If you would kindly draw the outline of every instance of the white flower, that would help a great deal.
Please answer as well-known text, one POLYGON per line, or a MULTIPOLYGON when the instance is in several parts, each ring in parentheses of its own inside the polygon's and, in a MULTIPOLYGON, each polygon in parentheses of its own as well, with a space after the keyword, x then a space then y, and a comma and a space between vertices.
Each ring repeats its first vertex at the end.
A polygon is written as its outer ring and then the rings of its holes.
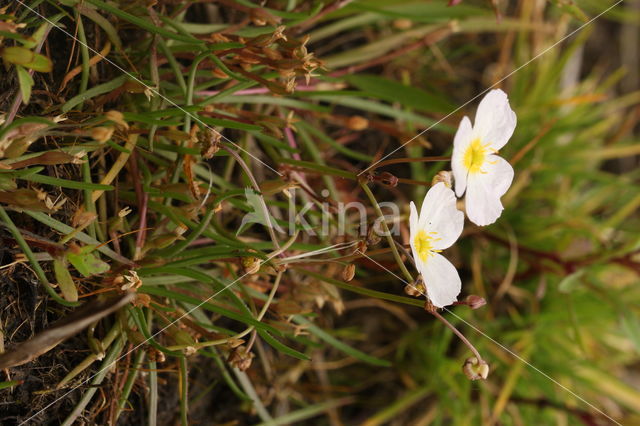
POLYGON ((479 104, 473 127, 468 117, 463 118, 455 135, 452 159, 452 170, 454 175, 456 196, 460 197, 466 190, 467 194, 465 202, 467 215, 471 221, 478 225, 483 226, 493 223, 500 215, 503 209, 500 199, 510 187, 514 174, 513 168, 507 161, 495 154, 506 144, 513 133, 516 125, 516 116, 510 107, 507 95, 500 89, 489 91, 479 104))
POLYGON ((447 187, 444 183, 440 182, 430 188, 425 196, 419 216, 414 202, 410 202, 410 243, 417 269, 421 274, 427 290, 427 296, 434 306, 441 308, 451 304, 456 301, 461 289, 461 280, 455 267, 444 257, 438 253, 451 246, 458 238, 462 232, 464 221, 464 214, 456 208, 456 198, 453 191, 447 187))

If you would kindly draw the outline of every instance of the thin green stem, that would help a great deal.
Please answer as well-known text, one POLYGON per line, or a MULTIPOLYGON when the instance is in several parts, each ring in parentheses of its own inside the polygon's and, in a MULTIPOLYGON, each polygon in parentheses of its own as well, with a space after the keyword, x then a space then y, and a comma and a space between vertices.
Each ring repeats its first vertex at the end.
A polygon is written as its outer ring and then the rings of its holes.
POLYGON ((395 259, 403 274, 408 281, 412 283, 414 279, 411 274, 407 269, 399 253, 389 229, 384 219, 384 215, 382 212, 378 203, 370 189, 367 185, 366 182, 360 181, 360 185, 368 197, 381 221, 385 236, 395 259))
POLYGON ((133 387, 135 381, 138 376, 140 367, 144 361, 146 353, 144 350, 140 350, 136 353, 133 364, 129 372, 119 399, 118 404, 117 410, 114 419, 114 424, 116 423, 126 404, 133 387))
POLYGON ((187 426, 188 424, 188 374, 187 361, 186 357, 179 358, 180 380, 180 406, 181 422, 182 426, 187 426))

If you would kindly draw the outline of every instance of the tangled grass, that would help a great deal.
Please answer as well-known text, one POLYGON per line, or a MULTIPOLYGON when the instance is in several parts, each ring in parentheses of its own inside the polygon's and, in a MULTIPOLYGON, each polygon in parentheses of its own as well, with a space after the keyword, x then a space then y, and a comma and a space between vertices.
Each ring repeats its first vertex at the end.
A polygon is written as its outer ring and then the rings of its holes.
POLYGON ((615 1, 465 1, 449 8, 445 0, 271 1, 258 4, 245 0, 186 1, 18 0, 5 3, 0 18, 0 54, 4 61, 0 100, 3 126, 0 131, 0 211, 2 246, 0 337, 4 373, 0 411, 1 424, 45 423, 150 424, 431 424, 632 424, 639 421, 640 286, 638 154, 637 125, 640 96, 635 47, 640 16, 631 4, 619 4, 591 23, 615 1), (468 226, 456 247, 446 253, 463 276, 463 298, 471 294, 488 302, 477 310, 459 304, 442 313, 491 365, 485 381, 469 381, 460 369, 472 352, 446 325, 423 309, 425 299, 404 294, 401 267, 412 267, 406 257, 408 201, 421 199, 437 173, 448 168, 453 134, 462 116, 472 114, 475 98, 490 86, 507 91, 519 122, 511 142, 501 152, 517 172, 498 224, 483 228, 468 226), (357 202, 365 207, 365 225, 375 223, 383 200, 400 206, 395 243, 361 232, 360 214, 337 215, 341 206, 357 202), (244 221, 249 213, 274 221, 272 228, 244 221), (36 335, 28 351, 19 345, 36 335))

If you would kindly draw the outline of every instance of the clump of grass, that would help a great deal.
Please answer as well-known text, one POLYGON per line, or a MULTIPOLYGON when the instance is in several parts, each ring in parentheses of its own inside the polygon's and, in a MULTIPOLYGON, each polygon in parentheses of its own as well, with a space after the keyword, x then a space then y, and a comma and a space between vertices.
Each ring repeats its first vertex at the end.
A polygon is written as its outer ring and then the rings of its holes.
MULTIPOLYGON (((466 2, 449 8, 446 1, 268 2, 263 6, 240 0, 187 4, 64 0, 11 3, 1 14, 0 56, 21 44, 34 54, 31 62, 5 59, 13 90, 3 105, 0 217, 12 264, 3 271, 17 282, 26 274, 38 279, 39 307, 60 316, 86 300, 134 292, 136 301, 74 341, 72 349, 88 351, 39 389, 28 388, 30 404, 16 398, 18 420, 42 421, 53 406, 61 423, 70 424, 82 416, 95 422, 229 422, 283 424, 298 422, 427 424, 431 422, 515 423, 594 422, 605 413, 623 424, 639 414, 640 394, 626 378, 638 368, 638 204, 637 144, 634 140, 638 92, 619 93, 622 72, 606 61, 591 63, 583 49, 605 49, 593 36, 602 21, 615 25, 617 8, 554 48, 544 50, 605 8, 594 2, 503 5, 499 22, 489 2, 466 2), (393 201, 402 207, 424 194, 449 153, 455 125, 472 109, 464 103, 494 83, 508 90, 519 126, 504 155, 516 169, 515 183, 504 199, 506 209, 498 226, 468 229, 452 257, 463 276, 463 294, 484 297, 488 305, 473 311, 462 305, 442 314, 460 329, 492 366, 487 382, 469 382, 460 369, 470 351, 423 309, 423 300, 402 295, 403 283, 385 270, 401 276, 409 265, 399 236, 395 242, 359 235, 360 222, 349 215, 343 224, 334 208, 341 203, 363 202, 369 225, 379 217, 378 201, 393 201), (243 222, 249 213, 271 221, 272 227, 243 222), (369 167, 409 140, 391 159, 369 167)), ((0 318, 7 351, 25 314, 22 306, 0 318)), ((36 373, 27 365, 9 369, 0 387, 20 389, 22 376, 36 373)), ((51 348, 64 360, 64 346, 51 348)))

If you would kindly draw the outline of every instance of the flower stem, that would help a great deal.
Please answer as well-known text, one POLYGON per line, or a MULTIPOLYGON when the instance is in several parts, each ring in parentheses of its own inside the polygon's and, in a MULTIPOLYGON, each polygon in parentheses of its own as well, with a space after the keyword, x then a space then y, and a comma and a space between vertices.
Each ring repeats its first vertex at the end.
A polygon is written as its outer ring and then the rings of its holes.
POLYGON ((410 157, 396 158, 382 161, 369 168, 368 171, 371 171, 383 166, 395 164, 417 162, 427 162, 450 161, 452 157, 446 156, 431 156, 429 157, 410 157))
MULTIPOLYGON (((407 269, 397 249, 393 238, 385 221, 383 220, 381 221, 386 238, 396 261, 406 279, 411 283, 415 280, 407 269)), ((383 214, 378 203, 370 189, 367 185, 366 182, 360 181, 360 185, 370 200, 376 212, 379 217, 385 219, 383 214)))
POLYGON ((471 350, 478 360, 478 361, 483 362, 483 359, 480 354, 470 341, 454 326, 445 318, 439 313, 435 310, 431 311, 428 311, 432 314, 439 320, 454 332, 467 347, 471 350))

